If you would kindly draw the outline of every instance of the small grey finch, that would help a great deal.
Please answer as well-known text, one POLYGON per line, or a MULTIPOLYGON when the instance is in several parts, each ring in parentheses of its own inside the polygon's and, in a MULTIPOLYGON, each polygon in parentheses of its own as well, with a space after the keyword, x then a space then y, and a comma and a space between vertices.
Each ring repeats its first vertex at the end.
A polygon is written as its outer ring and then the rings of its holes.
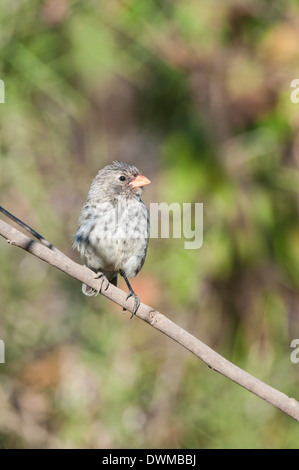
POLYGON ((137 276, 144 263, 148 246, 150 227, 149 212, 142 200, 143 186, 149 184, 150 180, 143 176, 135 166, 114 160, 113 164, 107 166, 100 170, 92 182, 86 201, 81 211, 78 223, 78 227, 73 247, 78 250, 86 265, 97 274, 96 278, 101 279, 101 288, 97 291, 83 283, 82 290, 85 295, 97 295, 101 290, 104 280, 108 289, 108 280, 116 286, 118 273, 124 278, 129 290, 127 298, 134 297, 134 305, 131 318, 136 312, 140 304, 140 300, 133 290, 128 279, 137 276))

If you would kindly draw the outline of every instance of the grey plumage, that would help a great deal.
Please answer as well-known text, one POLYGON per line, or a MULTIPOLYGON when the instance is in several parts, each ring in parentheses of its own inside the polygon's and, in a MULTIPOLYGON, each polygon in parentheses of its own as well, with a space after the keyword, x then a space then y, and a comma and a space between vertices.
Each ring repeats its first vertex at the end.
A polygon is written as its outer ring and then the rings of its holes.
MULTIPOLYGON (((136 311, 140 302, 130 285, 128 278, 136 277, 144 263, 148 246, 150 227, 149 212, 141 199, 144 185, 150 183, 139 171, 135 166, 126 163, 115 161, 98 172, 92 183, 85 203, 80 214, 77 231, 73 247, 78 250, 86 265, 100 276, 103 275, 116 286, 117 282, 117 274, 120 273, 124 278, 130 290, 128 297, 134 295, 136 311)), ((82 290, 87 295, 93 295, 97 293, 94 289, 83 284, 82 290)))

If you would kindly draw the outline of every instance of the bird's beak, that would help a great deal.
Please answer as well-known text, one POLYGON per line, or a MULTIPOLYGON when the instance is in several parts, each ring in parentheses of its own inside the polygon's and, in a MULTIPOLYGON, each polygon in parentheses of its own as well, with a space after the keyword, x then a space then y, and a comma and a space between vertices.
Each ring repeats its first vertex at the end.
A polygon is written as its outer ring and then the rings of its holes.
POLYGON ((140 175, 136 176, 130 184, 131 187, 134 188, 141 187, 151 183, 151 181, 143 175, 139 174, 140 175))

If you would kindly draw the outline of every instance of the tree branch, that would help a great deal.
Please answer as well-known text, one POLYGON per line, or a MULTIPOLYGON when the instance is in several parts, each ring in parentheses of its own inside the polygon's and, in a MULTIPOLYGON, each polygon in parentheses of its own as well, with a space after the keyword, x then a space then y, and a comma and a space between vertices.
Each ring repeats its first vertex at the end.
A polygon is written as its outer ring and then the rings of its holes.
MULTIPOLYGON (((218 372, 279 409, 294 419, 299 422, 299 403, 294 399, 266 384, 243 370, 227 360, 198 339, 170 320, 165 316, 156 310, 142 303, 141 303, 136 315, 143 320, 172 339, 191 352, 205 363, 212 369, 218 372)), ((9 243, 25 250, 77 280, 86 284, 94 289, 98 289, 102 280, 95 279, 95 273, 86 267, 76 263, 53 247, 55 251, 48 246, 43 245, 25 235, 0 219, 0 234, 9 243)), ((101 294, 119 305, 132 312, 133 304, 133 299, 126 300, 126 293, 110 283, 107 290, 103 290, 101 294)))

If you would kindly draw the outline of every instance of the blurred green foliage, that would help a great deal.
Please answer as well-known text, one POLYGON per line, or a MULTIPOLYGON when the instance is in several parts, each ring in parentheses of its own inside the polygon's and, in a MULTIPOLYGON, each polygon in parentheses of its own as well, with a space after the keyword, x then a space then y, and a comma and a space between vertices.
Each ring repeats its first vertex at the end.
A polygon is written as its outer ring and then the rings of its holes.
MULTIPOLYGON (((183 2, 134 0, 101 2, 72 0, 2 0, 0 77, 5 83, 5 104, 0 104, 1 122, 1 205, 34 228, 73 259, 79 260, 71 248, 77 220, 91 181, 99 169, 116 158, 134 164, 153 181, 143 196, 146 202, 204 202, 204 244, 199 250, 185 250, 182 239, 152 239, 144 269, 132 283, 144 302, 152 305, 247 371, 298 400, 298 366, 290 361, 290 341, 299 336, 299 227, 298 218, 299 106, 290 101, 290 82, 299 76, 299 2, 230 0, 226 2, 187 0, 183 2)), ((297 423, 262 401, 209 369, 177 345, 136 319, 120 316, 120 309, 103 298, 85 298, 78 283, 26 253, 0 242, 0 337, 6 345, 6 362, 0 366, 0 448, 291 448, 298 447, 297 423)))

